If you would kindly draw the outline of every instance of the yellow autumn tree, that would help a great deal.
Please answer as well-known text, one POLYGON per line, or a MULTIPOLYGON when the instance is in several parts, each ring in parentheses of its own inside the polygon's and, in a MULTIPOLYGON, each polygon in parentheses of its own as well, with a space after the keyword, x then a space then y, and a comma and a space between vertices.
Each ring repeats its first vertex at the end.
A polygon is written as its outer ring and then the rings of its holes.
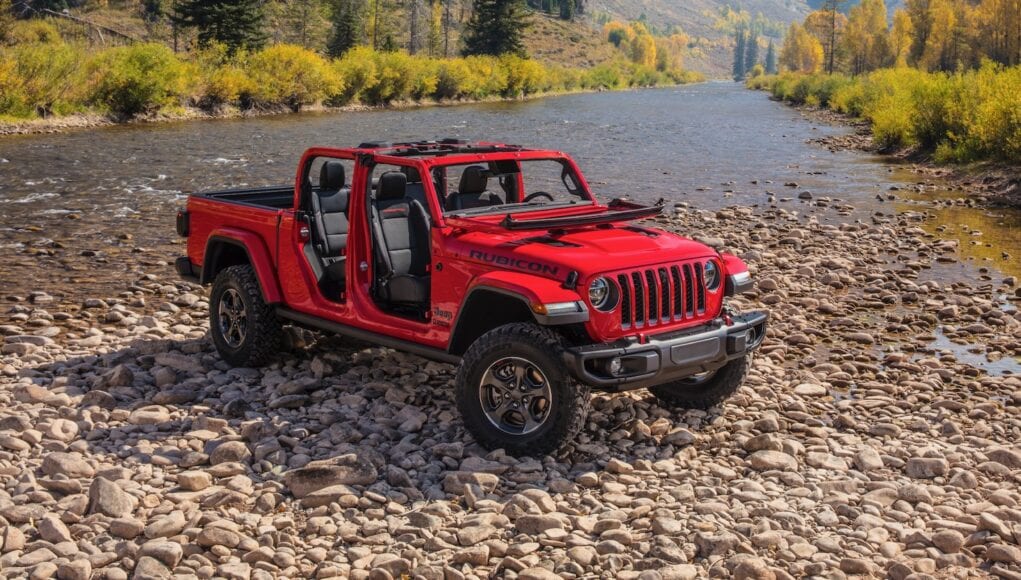
POLYGON ((977 38, 985 56, 999 63, 1010 66, 1021 64, 1021 0, 983 0, 976 9, 975 18, 975 27, 983 33, 977 38))
POLYGON ((804 20, 804 29, 814 37, 824 49, 824 62, 828 61, 833 54, 834 70, 838 70, 842 59, 841 48, 841 39, 847 24, 847 17, 839 12, 834 13, 828 10, 817 10, 809 14, 804 20))
POLYGON ((914 30, 911 18, 905 10, 898 9, 894 12, 893 23, 890 35, 890 50, 893 61, 893 65, 897 67, 906 67, 908 64, 914 30))
POLYGON ((619 21, 610 21, 603 26, 603 35, 606 40, 612 43, 617 47, 626 46, 630 44, 633 34, 631 27, 624 23, 619 21))
POLYGON ((848 21, 841 39, 843 52, 846 56, 849 72, 856 75, 888 65, 890 50, 889 32, 887 28, 887 12, 884 0, 864 0, 850 10, 848 21))
POLYGON ((645 26, 641 22, 636 22, 631 25, 631 30, 633 34, 631 38, 630 51, 632 61, 640 65, 652 67, 656 66, 656 45, 655 40, 645 26))
POLYGON ((824 60, 824 50, 821 42, 798 23, 792 23, 787 32, 780 55, 780 65, 786 70, 811 74, 819 71, 824 60))

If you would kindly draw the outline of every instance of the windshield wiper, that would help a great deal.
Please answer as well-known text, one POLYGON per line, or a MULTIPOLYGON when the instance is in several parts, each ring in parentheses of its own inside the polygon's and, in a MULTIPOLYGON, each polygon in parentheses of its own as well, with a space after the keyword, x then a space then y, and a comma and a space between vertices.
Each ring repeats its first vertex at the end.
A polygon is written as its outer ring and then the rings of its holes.
POLYGON ((453 217, 458 217, 474 215, 483 215, 493 213, 515 213, 539 207, 546 208, 554 208, 577 205, 593 205, 591 201, 580 202, 576 201, 548 202, 541 202, 533 201, 531 202, 522 202, 489 206, 482 206, 465 210, 458 210, 445 215, 453 217))

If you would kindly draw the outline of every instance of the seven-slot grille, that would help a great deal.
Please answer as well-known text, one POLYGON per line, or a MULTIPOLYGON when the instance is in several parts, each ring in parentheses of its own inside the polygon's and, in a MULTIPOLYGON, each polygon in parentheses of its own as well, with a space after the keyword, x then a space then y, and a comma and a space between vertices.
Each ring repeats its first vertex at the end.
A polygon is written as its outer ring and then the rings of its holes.
POLYGON ((626 328, 663 324, 695 317, 705 313, 706 305, 706 291, 704 283, 703 265, 701 261, 686 263, 660 266, 619 274, 615 277, 621 292, 621 327, 626 328))

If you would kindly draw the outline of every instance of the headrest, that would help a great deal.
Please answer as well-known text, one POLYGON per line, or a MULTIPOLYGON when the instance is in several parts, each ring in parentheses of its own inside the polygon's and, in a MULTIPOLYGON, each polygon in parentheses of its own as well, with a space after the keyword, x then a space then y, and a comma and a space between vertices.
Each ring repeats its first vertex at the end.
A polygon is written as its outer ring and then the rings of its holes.
POLYGON ((488 184, 488 178, 483 167, 478 165, 472 165, 465 168, 462 173, 459 184, 458 193, 463 194, 476 194, 484 192, 487 188, 488 184))
POLYGON ((405 196, 405 190, 407 182, 407 176, 401 172, 391 171, 381 175, 379 181, 377 199, 384 200, 403 199, 405 196))
POLYGON ((339 161, 327 161, 322 166, 320 172, 320 179, 319 183, 320 189, 329 190, 338 190, 344 187, 346 179, 344 165, 339 161))
POLYGON ((401 171, 407 178, 407 183, 421 183, 422 179, 419 172, 417 168, 408 166, 402 166, 401 171))

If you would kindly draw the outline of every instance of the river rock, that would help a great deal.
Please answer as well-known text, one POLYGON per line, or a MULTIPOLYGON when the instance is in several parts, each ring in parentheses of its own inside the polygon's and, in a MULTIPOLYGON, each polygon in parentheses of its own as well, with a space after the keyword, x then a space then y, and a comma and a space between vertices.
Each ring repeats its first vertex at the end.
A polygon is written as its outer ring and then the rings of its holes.
POLYGON ((127 516, 133 512, 137 503, 136 499, 123 490, 117 483, 104 478, 95 478, 89 489, 89 513, 101 513, 107 516, 115 518, 127 516))
POLYGON ((95 476, 95 470, 79 453, 51 452, 44 457, 42 464, 42 470, 46 475, 53 476, 59 475, 73 478, 84 477, 86 478, 95 476))
POLYGON ((944 459, 940 458, 927 458, 913 457, 908 460, 905 467, 906 474, 910 477, 918 479, 929 479, 942 476, 948 472, 949 468, 948 462, 944 459))
POLYGON ((749 463, 753 469, 761 471, 773 470, 790 471, 795 471, 799 468, 796 458, 779 451, 773 451, 763 450, 754 452, 749 458, 749 463))
POLYGON ((346 454, 330 459, 311 462, 304 467, 288 471, 284 476, 285 484, 292 494, 299 499, 316 490, 336 485, 368 485, 375 482, 378 478, 378 472, 372 464, 354 454, 346 454))
POLYGON ((167 408, 159 405, 149 405, 132 411, 127 421, 134 425, 157 425, 168 422, 172 419, 167 408))
POLYGON ((212 465, 217 465, 227 463, 242 463, 247 461, 251 456, 251 452, 246 444, 242 441, 228 441, 218 444, 209 455, 209 460, 212 465))

